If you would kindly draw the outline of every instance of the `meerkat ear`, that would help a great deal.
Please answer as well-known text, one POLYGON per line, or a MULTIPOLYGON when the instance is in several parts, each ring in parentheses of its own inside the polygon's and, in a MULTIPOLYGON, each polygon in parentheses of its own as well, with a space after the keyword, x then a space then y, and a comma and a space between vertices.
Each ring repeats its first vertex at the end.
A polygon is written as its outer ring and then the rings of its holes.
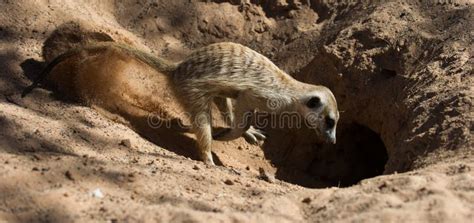
POLYGON ((311 97, 306 103, 306 106, 309 108, 313 109, 319 107, 321 105, 321 101, 319 97, 313 96, 315 97, 311 97))

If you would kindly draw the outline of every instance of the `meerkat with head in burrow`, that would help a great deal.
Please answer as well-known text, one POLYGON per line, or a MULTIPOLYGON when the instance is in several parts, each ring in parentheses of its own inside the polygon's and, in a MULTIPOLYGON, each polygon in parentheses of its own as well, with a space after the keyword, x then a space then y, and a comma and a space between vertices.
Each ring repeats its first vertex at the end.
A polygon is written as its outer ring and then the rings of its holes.
POLYGON ((336 100, 331 91, 326 87, 299 82, 280 69, 266 57, 251 49, 240 44, 224 42, 209 45, 196 50, 180 63, 176 64, 171 64, 161 59, 133 48, 115 43, 102 43, 67 52, 56 59, 47 66, 37 81, 24 91, 24 95, 37 85, 52 68, 66 58, 85 50, 91 51, 106 47, 114 47, 141 60, 156 69, 167 74, 171 80, 172 86, 180 102, 192 120, 192 130, 196 136, 201 158, 205 163, 214 164, 211 152, 212 139, 225 141, 244 136, 254 142, 265 137, 261 132, 251 127, 251 114, 255 111, 275 113, 290 112, 295 112, 304 118, 309 127, 315 129, 318 135, 327 142, 336 143, 336 127, 339 117, 336 100), (229 112, 233 110, 230 117, 232 128, 214 135, 211 130, 211 104, 216 99, 226 99, 229 112), (234 103, 230 103, 230 99, 234 99, 234 103), (273 102, 277 103, 270 106, 273 102))

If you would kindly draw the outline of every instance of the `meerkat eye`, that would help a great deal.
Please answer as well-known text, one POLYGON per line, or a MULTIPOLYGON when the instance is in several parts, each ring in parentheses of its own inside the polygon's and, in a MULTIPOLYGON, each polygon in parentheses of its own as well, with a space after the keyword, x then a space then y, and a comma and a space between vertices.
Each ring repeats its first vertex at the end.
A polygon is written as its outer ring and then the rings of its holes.
POLYGON ((313 108, 319 107, 321 102, 320 98, 318 97, 313 97, 309 99, 306 104, 307 107, 312 109, 313 108))

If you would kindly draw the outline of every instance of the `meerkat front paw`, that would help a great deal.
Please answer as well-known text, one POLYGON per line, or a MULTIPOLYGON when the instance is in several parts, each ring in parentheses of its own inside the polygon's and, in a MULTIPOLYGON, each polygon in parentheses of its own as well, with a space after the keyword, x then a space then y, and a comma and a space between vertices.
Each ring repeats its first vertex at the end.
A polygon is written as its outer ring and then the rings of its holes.
POLYGON ((212 154, 210 152, 208 153, 201 154, 201 159, 206 165, 211 166, 215 166, 215 164, 213 160, 212 154))
POLYGON ((263 131, 258 129, 256 129, 252 126, 250 126, 250 127, 243 135, 246 141, 251 144, 256 145, 260 144, 259 143, 259 141, 264 141, 266 138, 263 131))

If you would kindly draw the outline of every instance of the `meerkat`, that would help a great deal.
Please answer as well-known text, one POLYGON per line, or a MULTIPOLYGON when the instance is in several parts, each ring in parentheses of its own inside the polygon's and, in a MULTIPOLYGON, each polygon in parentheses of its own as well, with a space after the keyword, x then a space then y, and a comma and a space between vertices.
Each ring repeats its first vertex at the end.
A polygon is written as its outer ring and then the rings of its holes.
POLYGON ((274 113, 295 112, 300 115, 309 126, 316 131, 317 135, 327 142, 336 144, 336 128, 339 117, 336 99, 330 90, 323 86, 304 83, 296 80, 279 68, 269 59, 261 54, 247 47, 236 43, 224 42, 209 45, 194 51, 180 63, 172 64, 150 54, 122 45, 114 43, 103 43, 74 50, 65 53, 53 60, 44 70, 36 81, 23 92, 23 96, 32 90, 54 66, 70 56, 85 51, 92 51, 106 47, 115 47, 139 59, 154 68, 168 75, 173 89, 180 103, 189 115, 191 120, 191 128, 196 137, 199 149, 199 155, 201 160, 208 164, 214 165, 211 150, 212 140, 229 141, 245 135, 253 141, 265 139, 264 135, 258 130, 251 126, 254 111, 274 113), (211 104, 215 99, 224 100, 230 115, 229 119, 231 128, 213 135, 211 123, 211 104))

